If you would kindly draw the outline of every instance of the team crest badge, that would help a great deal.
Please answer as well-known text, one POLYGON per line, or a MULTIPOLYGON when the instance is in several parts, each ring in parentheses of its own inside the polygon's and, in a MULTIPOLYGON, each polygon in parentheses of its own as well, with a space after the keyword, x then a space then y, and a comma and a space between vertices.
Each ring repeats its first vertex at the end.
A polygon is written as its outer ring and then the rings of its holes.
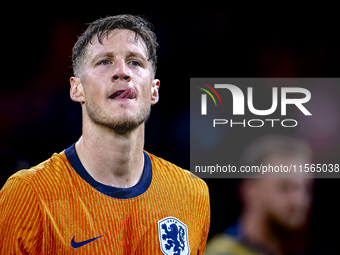
POLYGON ((177 219, 173 217, 166 217, 158 222, 158 229, 160 244, 161 251, 166 255, 189 255, 190 251, 188 237, 188 231, 187 227, 184 223, 177 219))

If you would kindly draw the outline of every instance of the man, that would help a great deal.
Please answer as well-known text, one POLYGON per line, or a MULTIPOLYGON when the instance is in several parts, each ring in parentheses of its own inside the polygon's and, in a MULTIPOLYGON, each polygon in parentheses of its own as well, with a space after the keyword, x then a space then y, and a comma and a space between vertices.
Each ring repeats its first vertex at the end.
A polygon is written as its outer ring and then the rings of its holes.
POLYGON ((164 160, 144 151, 144 124, 150 113, 150 107, 158 102, 160 81, 154 78, 156 69, 156 38, 146 20, 130 15, 119 15, 98 20, 92 23, 78 40, 73 49, 73 59, 74 77, 70 78, 70 96, 72 100, 81 104, 83 115, 83 125, 82 136, 74 145, 35 167, 17 173, 10 177, 0 193, 0 254, 203 254, 210 222, 210 211, 207 185, 202 180, 193 176, 188 172, 164 160))
MULTIPOLYGON (((206 255, 264 255, 305 254, 305 243, 301 241, 306 241, 305 230, 312 203, 312 189, 314 181, 312 177, 306 173, 292 173, 282 176, 274 172, 265 174, 256 173, 248 179, 244 179, 240 185, 240 194, 242 202, 242 207, 241 214, 237 222, 225 230, 223 234, 218 234, 209 240, 206 251, 206 255)), ((312 156, 310 147, 303 141, 294 137, 279 135, 266 135, 252 142, 246 149, 241 158, 241 164, 251 166, 261 165, 266 166, 278 166, 303 165, 312 161, 312 156)))

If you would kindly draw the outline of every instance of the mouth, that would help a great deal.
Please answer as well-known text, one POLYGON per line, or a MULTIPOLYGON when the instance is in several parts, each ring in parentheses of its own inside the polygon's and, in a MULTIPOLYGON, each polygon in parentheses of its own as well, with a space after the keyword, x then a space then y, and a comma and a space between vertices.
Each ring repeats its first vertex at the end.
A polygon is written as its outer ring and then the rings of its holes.
POLYGON ((108 97, 111 99, 135 99, 136 97, 136 91, 132 88, 125 90, 119 90, 114 93, 110 96, 108 97))

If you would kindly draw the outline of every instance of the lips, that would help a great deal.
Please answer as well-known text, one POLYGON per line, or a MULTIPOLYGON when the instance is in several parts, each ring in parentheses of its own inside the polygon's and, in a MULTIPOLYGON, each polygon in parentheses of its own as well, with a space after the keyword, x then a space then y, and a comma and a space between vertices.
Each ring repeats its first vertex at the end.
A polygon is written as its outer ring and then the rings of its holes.
POLYGON ((125 90, 119 90, 112 94, 109 98, 112 99, 135 99, 136 97, 136 91, 132 88, 125 90))

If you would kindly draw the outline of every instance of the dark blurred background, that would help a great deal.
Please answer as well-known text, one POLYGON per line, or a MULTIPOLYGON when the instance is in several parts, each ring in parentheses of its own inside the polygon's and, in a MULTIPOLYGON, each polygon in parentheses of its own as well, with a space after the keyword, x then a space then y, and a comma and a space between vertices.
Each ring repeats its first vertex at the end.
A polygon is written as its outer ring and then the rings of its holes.
MULTIPOLYGON (((281 6, 262 8, 249 8, 237 10, 225 5, 217 6, 179 6, 168 2, 154 8, 132 7, 132 3, 125 3, 129 6, 98 2, 97 6, 87 5, 60 6, 55 3, 33 6, 11 6, 3 9, 1 50, 2 70, 0 90, 0 132, 1 188, 9 176, 21 169, 33 166, 47 159, 53 154, 71 146, 81 136, 81 107, 69 99, 69 78, 72 74, 71 50, 78 37, 86 28, 85 24, 106 16, 126 13, 143 15, 152 23, 159 42, 157 78, 161 80, 159 104, 152 107, 152 114, 146 126, 145 150, 189 170, 189 77, 339 77, 340 63, 338 17, 330 13, 331 7, 325 10, 316 6, 313 10, 289 8, 285 11, 281 6)), ((340 179, 317 179, 315 187, 315 196, 309 229, 313 254, 336 254, 338 233, 340 227, 338 199, 340 179)), ((332 86, 325 96, 325 102, 320 102, 320 107, 327 102, 331 102, 329 107, 335 111, 324 120, 325 125, 308 133, 303 132, 297 128, 289 132, 309 140, 315 153, 315 161, 323 163, 340 163, 339 157, 340 147, 338 130, 339 124, 339 88, 332 86)), ((236 192, 237 180, 229 179, 206 179, 210 190, 212 219, 209 237, 223 230, 237 219, 240 208, 240 203, 236 192)), ((237 135, 231 143, 246 144, 237 135)))

